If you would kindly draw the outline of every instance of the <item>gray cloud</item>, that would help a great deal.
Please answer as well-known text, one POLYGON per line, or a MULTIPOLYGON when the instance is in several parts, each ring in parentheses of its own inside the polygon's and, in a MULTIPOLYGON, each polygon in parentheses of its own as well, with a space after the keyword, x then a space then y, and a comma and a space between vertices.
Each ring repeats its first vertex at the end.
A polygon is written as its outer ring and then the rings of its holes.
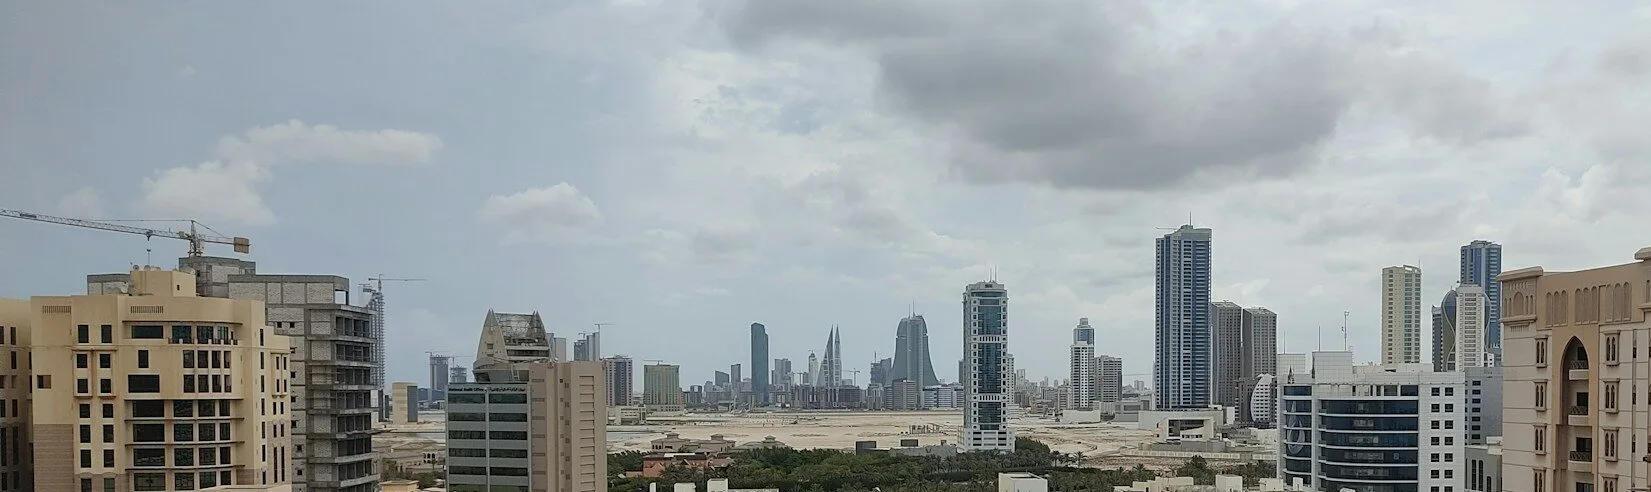
POLYGON ((1413 123, 1412 133, 1465 143, 1520 133, 1521 127, 1484 90, 1484 82, 1418 57, 1397 58, 1383 54, 1389 40, 1363 30, 1355 33, 1309 31, 1279 22, 1246 32, 1217 31, 1205 38, 1182 39, 1133 4, 1098 5, 1093 2, 1041 2, 1021 12, 1001 4, 907 3, 891 10, 886 3, 760 1, 719 17, 731 40, 747 49, 764 49, 800 39, 862 48, 879 66, 879 91, 891 108, 939 132, 952 146, 951 162, 960 176, 980 182, 1025 181, 1061 187, 1113 190, 1166 188, 1191 183, 1288 176, 1310 167, 1347 112, 1367 100, 1413 123))

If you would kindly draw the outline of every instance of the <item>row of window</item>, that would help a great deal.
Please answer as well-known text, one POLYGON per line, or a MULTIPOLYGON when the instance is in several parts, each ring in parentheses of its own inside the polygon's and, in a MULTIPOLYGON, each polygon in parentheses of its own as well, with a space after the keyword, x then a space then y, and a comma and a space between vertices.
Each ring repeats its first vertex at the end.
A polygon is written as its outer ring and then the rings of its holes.
POLYGON ((447 404, 479 404, 483 403, 506 404, 523 404, 527 403, 527 395, 524 393, 505 393, 504 392, 487 394, 481 393, 451 393, 447 395, 447 404))
POLYGON ((171 490, 193 490, 202 489, 224 485, 234 485, 233 473, 229 471, 207 471, 203 472, 183 471, 171 472, 173 488, 168 488, 168 473, 160 472, 141 472, 133 474, 133 490, 139 492, 157 492, 171 490))
MULTIPOLYGON (((160 393, 159 375, 128 375, 127 393, 160 393)), ((91 394, 90 382, 89 378, 76 378, 76 394, 91 394)), ((115 392, 110 378, 99 378, 98 394, 111 394, 115 392)), ((43 380, 44 388, 49 388, 49 376, 43 376, 48 379, 43 380)))
MULTIPOLYGON (((205 442, 232 441, 231 426, 227 421, 222 423, 184 423, 172 424, 172 442, 205 442)), ((132 424, 133 442, 154 443, 168 442, 167 424, 132 424)), ((112 436, 113 430, 106 426, 105 431, 107 436, 112 436)), ((89 426, 82 426, 83 429, 89 426)))
POLYGON ((448 430, 448 439, 457 440, 483 440, 487 439, 500 440, 528 440, 527 432, 523 431, 483 431, 461 430, 448 430))
MULTIPOLYGON (((85 352, 79 352, 75 354, 76 369, 89 369, 91 353, 85 352)), ((111 369, 113 352, 104 352, 102 353, 97 353, 98 365, 98 369, 111 369)), ((138 350, 138 369, 149 369, 150 359, 148 350, 138 350)))
POLYGON ((453 466, 448 469, 449 474, 454 475, 487 476, 528 476, 528 469, 516 467, 484 467, 462 466, 453 466))
POLYGON ((485 421, 502 422, 527 422, 527 414, 523 413, 509 413, 511 412, 502 413, 458 412, 448 413, 447 421, 472 422, 481 422, 485 421))
POLYGON ((501 458, 528 458, 528 451, 524 449, 492 449, 470 448, 454 448, 448 450, 448 457, 501 458))

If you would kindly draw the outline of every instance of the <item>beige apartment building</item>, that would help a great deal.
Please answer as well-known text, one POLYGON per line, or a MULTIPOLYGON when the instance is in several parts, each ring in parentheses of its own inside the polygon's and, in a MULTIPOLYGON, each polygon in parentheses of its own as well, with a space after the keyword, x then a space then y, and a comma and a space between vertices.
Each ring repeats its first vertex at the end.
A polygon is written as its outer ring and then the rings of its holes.
POLYGON ((1647 447, 1651 445, 1651 393, 1646 384, 1651 380, 1651 277, 1651 249, 1638 250, 1632 263, 1572 272, 1546 272, 1540 266, 1504 272, 1500 276, 1504 374, 1504 416, 1502 450, 1502 490, 1520 492, 1626 492, 1647 490, 1647 447))
MULTIPOLYGON (((225 485, 282 483, 290 480, 287 400, 289 341, 266 327, 264 306, 261 302, 197 297, 194 274, 146 267, 133 270, 124 293, 35 297, 28 301, 0 301, 0 317, 11 354, 33 353, 31 374, 24 362, 4 376, 7 414, 28 420, 33 457, 14 455, 0 468, 23 480, 10 490, 70 491, 155 491, 196 490, 225 485), (18 466, 33 462, 32 485, 18 466), (24 385, 32 385, 32 397, 16 393, 24 385)), ((7 439, 17 435, 6 420, 7 439)))
POLYGON ((29 385, 31 381, 29 345, 30 329, 29 300, 0 299, 0 492, 31 490, 33 482, 32 473, 32 457, 28 446, 30 431, 29 423, 31 398, 29 385))

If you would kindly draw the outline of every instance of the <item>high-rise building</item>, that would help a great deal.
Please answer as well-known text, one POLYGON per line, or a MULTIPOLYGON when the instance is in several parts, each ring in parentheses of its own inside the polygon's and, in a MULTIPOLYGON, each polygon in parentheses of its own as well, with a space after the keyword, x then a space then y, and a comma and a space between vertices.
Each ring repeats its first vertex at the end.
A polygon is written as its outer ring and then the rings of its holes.
POLYGON ((1580 491, 1635 491, 1647 488, 1646 447, 1638 444, 1651 433, 1651 396, 1647 383, 1651 378, 1651 351, 1644 350, 1651 338, 1651 246, 1637 251, 1631 263, 1571 272, 1551 272, 1535 266, 1499 274, 1503 342, 1502 490, 1545 492, 1580 491))
POLYGON ((1252 424, 1263 428, 1270 427, 1273 421, 1273 408, 1277 400, 1276 395, 1273 390, 1276 377, 1271 374, 1261 374, 1251 388, 1249 403, 1246 414, 1246 419, 1252 424))
POLYGON ((742 364, 731 364, 730 368, 731 386, 735 395, 735 399, 738 399, 737 396, 741 389, 742 383, 744 379, 743 367, 742 364))
POLYGON ((481 338, 475 361, 477 369, 489 364, 519 362, 537 362, 554 360, 550 345, 550 337, 539 314, 500 313, 489 309, 484 317, 481 338))
POLYGON ((556 361, 563 362, 572 361, 569 357, 569 351, 568 338, 562 337, 550 336, 550 343, 552 359, 556 361))
POLYGON ((836 387, 842 385, 843 379, 843 367, 842 363, 840 331, 838 327, 834 325, 831 329, 826 346, 824 357, 821 362, 821 385, 828 387, 836 387))
POLYGON ((897 377, 891 384, 887 390, 890 402, 888 408, 892 410, 918 410, 922 408, 922 386, 916 381, 897 377))
POLYGON ((1381 328, 1382 348, 1381 363, 1386 364, 1421 363, 1421 309, 1422 273, 1419 267, 1405 265, 1388 267, 1382 270, 1381 328))
POLYGON ((420 392, 415 382, 395 382, 391 384, 392 408, 395 415, 390 420, 394 422, 407 423, 415 423, 419 422, 420 392))
POLYGON ((1503 368, 1496 366, 1472 367, 1463 369, 1468 386, 1467 439, 1468 444, 1485 444, 1492 438, 1498 438, 1503 435, 1503 368))
POLYGON ((821 386, 821 368, 819 360, 816 354, 811 352, 808 357, 808 372, 806 384, 810 386, 821 386))
POLYGON ((922 316, 914 313, 900 321, 897 330, 893 370, 888 376, 889 381, 902 378, 920 382, 924 386, 931 386, 940 384, 938 378, 934 371, 930 355, 926 322, 922 316))
POLYGON ((1202 409, 1211 404, 1212 354, 1210 307, 1212 264, 1212 229, 1196 228, 1189 224, 1156 240, 1156 323, 1154 373, 1155 408, 1163 410, 1202 409))
POLYGON ((644 365, 644 378, 643 405, 649 407, 679 407, 683 405, 682 396, 682 388, 680 382, 680 369, 679 365, 657 364, 644 365))
POLYGON ((1212 330, 1211 360, 1212 374, 1212 403, 1234 408, 1243 408, 1242 403, 1248 402, 1249 393, 1241 391, 1251 380, 1245 378, 1243 372, 1243 361, 1250 355, 1246 349, 1243 338, 1244 308, 1236 303, 1222 301, 1212 303, 1209 310, 1212 330))
POLYGON ((1276 359, 1278 351, 1277 342, 1277 314, 1263 306, 1244 309, 1244 314, 1241 339, 1244 344, 1242 352, 1241 377, 1248 381, 1254 381, 1259 376, 1265 374, 1277 374, 1276 359))
POLYGON ((429 377, 430 384, 429 401, 431 402, 443 400, 449 383, 450 373, 451 357, 446 355, 429 354, 429 377))
POLYGON ((786 358, 774 359, 774 367, 773 371, 774 375, 774 383, 787 391, 794 385, 795 375, 792 371, 792 365, 790 360, 786 358))
POLYGON ((621 355, 601 359, 605 372, 606 389, 606 406, 613 407, 630 406, 632 394, 634 390, 633 360, 626 356, 621 355))
POLYGON ((1081 318, 1073 331, 1073 340, 1069 350, 1069 402, 1067 407, 1076 410, 1092 410, 1096 402, 1100 401, 1098 388, 1099 378, 1095 347, 1095 330, 1090 326, 1088 318, 1081 318))
POLYGON ((469 368, 462 366, 454 366, 449 369, 449 385, 456 383, 465 383, 469 382, 469 368))
POLYGON ((296 345, 289 372, 298 376, 291 381, 291 437, 295 470, 303 470, 292 478, 294 492, 369 492, 379 489, 379 475, 374 471, 378 455, 373 450, 372 409, 377 406, 382 417, 389 398, 382 394, 383 295, 375 291, 370 294, 372 306, 364 307, 349 303, 350 281, 344 277, 325 275, 256 274, 251 262, 211 257, 180 258, 180 265, 186 265, 217 283, 219 279, 227 280, 227 293, 230 298, 260 301, 266 304, 267 322, 278 334, 292 336, 296 345))
POLYGON ((477 383, 451 384, 446 408, 447 490, 494 490, 603 492, 607 490, 606 428, 607 416, 605 371, 602 362, 554 362, 547 358, 537 362, 498 362, 476 365, 477 383))
POLYGON ((1119 403, 1122 393, 1123 370, 1121 358, 1107 355, 1099 355, 1097 359, 1099 374, 1097 392, 1099 401, 1107 403, 1119 403))
POLYGON ((730 374, 722 371, 715 371, 714 376, 713 385, 721 387, 725 387, 729 385, 732 378, 730 374))
POLYGON ((1444 372, 1457 370, 1455 365, 1457 302, 1457 291, 1453 289, 1446 293, 1440 305, 1432 307, 1432 367, 1435 372, 1444 372))
POLYGON ((11 411, 2 422, 8 434, 2 436, 6 489, 54 491, 97 490, 191 490, 227 485, 275 485, 292 481, 294 465, 290 435, 285 432, 294 421, 285 403, 293 394, 287 372, 292 371, 290 339, 269 328, 262 302, 198 295, 198 277, 187 269, 171 270, 143 267, 126 274, 88 276, 88 295, 34 297, 28 301, 0 301, 0 323, 14 361, 27 354, 28 363, 13 366, 7 396, 26 390, 27 397, 6 400, 11 411))
POLYGON ((1475 285, 1483 287, 1486 298, 1491 301, 1488 305, 1485 322, 1489 351, 1499 366, 1502 357, 1501 342, 1503 338, 1501 328, 1501 283, 1496 279, 1502 271, 1502 245, 1493 242, 1482 240, 1475 240, 1460 248, 1460 274, 1459 283, 1475 285))
POLYGON ((584 337, 574 342, 573 351, 573 357, 575 361, 599 361, 601 358, 599 332, 586 333, 584 337))
POLYGON ((1494 365, 1494 355, 1489 352, 1488 333, 1485 324, 1488 314, 1488 300, 1481 286, 1464 284, 1457 287, 1457 314, 1455 322, 1456 334, 1453 366, 1458 370, 1473 367, 1484 367, 1494 365))
POLYGON ((893 358, 883 358, 871 363, 869 369, 870 376, 867 384, 878 384, 886 387, 892 383, 893 375, 893 358))
POLYGON ((751 374, 753 397, 754 402, 759 405, 766 405, 770 402, 769 385, 771 378, 769 367, 769 342, 765 326, 759 323, 752 323, 750 327, 751 333, 751 374))
MULTIPOLYGON (((1311 374, 1291 373, 1280 375, 1275 383, 1280 386, 1278 476, 1288 481, 1301 478, 1312 490, 1385 490, 1400 491, 1463 490, 1464 478, 1464 429, 1467 402, 1463 372, 1425 372, 1420 364, 1354 366, 1351 352, 1314 352, 1311 374)), ((1507 488, 1528 492, 1532 488, 1507 488)))
POLYGON ((1008 422, 1008 406, 1012 401, 1012 392, 1008 386, 1010 378, 1008 343, 1009 326, 1007 313, 1008 295, 1005 285, 991 280, 967 285, 963 297, 963 344, 966 406, 964 410, 964 422, 958 444, 965 451, 1012 451, 1014 447, 1014 433, 1008 422))

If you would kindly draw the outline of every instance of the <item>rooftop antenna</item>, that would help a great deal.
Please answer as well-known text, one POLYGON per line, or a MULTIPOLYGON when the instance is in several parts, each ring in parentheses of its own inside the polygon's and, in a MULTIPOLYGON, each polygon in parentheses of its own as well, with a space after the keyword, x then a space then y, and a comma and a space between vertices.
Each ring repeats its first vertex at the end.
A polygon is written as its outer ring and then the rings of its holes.
POLYGON ((1342 326, 1342 330, 1344 345, 1344 351, 1350 351, 1348 343, 1348 318, 1350 314, 1350 311, 1344 311, 1344 321, 1342 326))
POLYGON ((1317 325, 1317 346, 1316 351, 1322 351, 1322 325, 1317 325))

